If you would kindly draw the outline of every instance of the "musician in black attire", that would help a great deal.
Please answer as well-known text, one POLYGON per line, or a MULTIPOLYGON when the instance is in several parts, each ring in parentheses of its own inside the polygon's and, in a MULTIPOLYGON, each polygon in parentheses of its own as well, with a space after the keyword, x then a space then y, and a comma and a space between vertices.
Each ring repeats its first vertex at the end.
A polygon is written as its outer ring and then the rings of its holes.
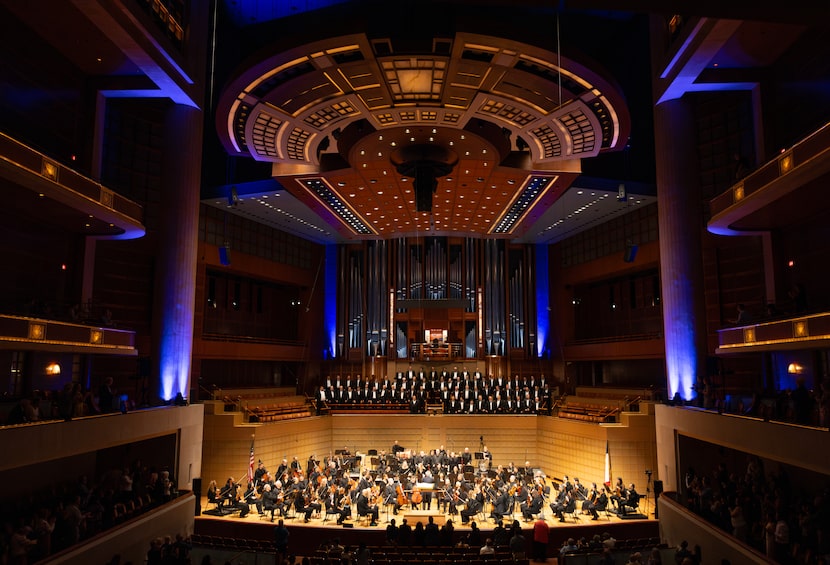
POLYGON ((469 494, 466 501, 466 508, 460 512, 462 520, 462 524, 467 524, 469 521, 471 516, 477 515, 480 511, 483 505, 483 494, 476 488, 474 492, 469 494))
POLYGON ((526 521, 530 521, 533 517, 541 512, 544 502, 541 492, 538 489, 534 490, 529 503, 526 502, 521 504, 521 509, 523 516, 526 521))
POLYGON ((274 517, 275 510, 279 510, 281 515, 283 514, 283 508, 284 502, 278 504, 278 493, 274 490, 270 484, 266 483, 263 487, 263 490, 260 503, 265 512, 271 511, 271 520, 273 523, 274 517))
POLYGON ((236 508, 238 508, 240 512, 240 517, 244 519, 250 511, 250 507, 248 503, 244 493, 240 493, 237 500, 235 502, 236 508))
POLYGON ((297 493, 294 504, 295 510, 298 514, 303 513, 304 515, 304 522, 308 523, 313 512, 321 510, 321 505, 317 502, 312 500, 303 493, 297 493))
POLYGON ((632 482, 629 486, 626 492, 626 497, 620 501, 619 512, 621 515, 625 515, 629 508, 636 513, 639 503, 640 495, 636 491, 635 486, 632 482))
POLYGON ((236 503, 238 486, 232 477, 229 477, 222 489, 221 489, 219 498, 222 502, 218 505, 220 509, 225 503, 230 507, 234 507, 236 503))
POLYGON ((256 486, 261 486, 263 482, 263 477, 267 472, 263 462, 259 459, 257 468, 254 472, 253 481, 256 486))
POLYGON ((251 504, 255 505, 258 514, 262 514, 263 511, 262 506, 262 500, 258 497, 253 481, 249 481, 246 489, 241 498, 239 506, 242 513, 241 516, 243 517, 249 513, 251 504), (244 510, 242 507, 244 504, 244 510))
POLYGON ((588 506, 588 510, 592 516, 592 520, 599 520, 598 512, 606 509, 608 502, 607 488, 603 487, 602 491, 599 493, 594 502, 590 503, 588 506))
POLYGON ((376 526, 379 514, 378 507, 377 505, 370 505, 369 500, 370 489, 363 489, 357 499, 358 516, 371 515, 372 519, 370 526, 376 526))
POLYGON ((494 502, 492 511, 490 516, 499 522, 505 515, 511 514, 511 506, 512 502, 506 485, 502 485, 498 496, 494 502))
POLYGON ((277 480, 283 480, 283 475, 287 473, 289 469, 287 459, 283 459, 275 474, 274 479, 277 480))
POLYGON ((560 522, 565 522, 564 515, 566 513, 574 513, 576 506, 576 501, 573 495, 573 491, 571 490, 569 491, 565 491, 565 497, 563 503, 557 507, 554 511, 558 518, 560 522))

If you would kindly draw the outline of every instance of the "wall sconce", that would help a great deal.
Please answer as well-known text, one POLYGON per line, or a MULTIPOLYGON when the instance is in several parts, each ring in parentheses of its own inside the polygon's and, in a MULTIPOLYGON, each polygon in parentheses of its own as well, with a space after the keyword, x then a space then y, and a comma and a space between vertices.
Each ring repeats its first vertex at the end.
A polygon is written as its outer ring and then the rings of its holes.
POLYGON ((45 374, 49 376, 57 376, 61 374, 61 369, 60 365, 56 362, 51 362, 46 366, 45 370, 45 374))

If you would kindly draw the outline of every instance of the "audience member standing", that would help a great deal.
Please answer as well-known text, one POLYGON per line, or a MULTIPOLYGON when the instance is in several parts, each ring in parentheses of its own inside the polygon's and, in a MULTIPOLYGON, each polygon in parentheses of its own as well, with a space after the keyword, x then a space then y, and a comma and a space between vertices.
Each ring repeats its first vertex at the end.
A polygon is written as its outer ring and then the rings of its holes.
POLYGON ((284 519, 280 518, 277 525, 274 529, 274 542, 276 551, 283 559, 287 553, 287 547, 290 533, 284 525, 284 519))
POLYGON ((549 541, 549 527, 546 521, 540 516, 534 524, 533 543, 534 560, 543 562, 547 560, 547 549, 549 541))

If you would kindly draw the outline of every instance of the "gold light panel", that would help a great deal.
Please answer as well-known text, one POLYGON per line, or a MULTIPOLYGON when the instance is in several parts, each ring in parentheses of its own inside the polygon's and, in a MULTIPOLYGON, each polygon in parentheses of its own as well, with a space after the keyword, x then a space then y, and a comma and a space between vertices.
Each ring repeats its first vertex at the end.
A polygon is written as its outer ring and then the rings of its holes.
POLYGON ((744 184, 740 183, 734 187, 733 192, 733 201, 736 203, 740 201, 744 198, 745 194, 744 189, 744 184))
POLYGON ((791 171, 794 165, 792 152, 787 152, 780 157, 778 161, 779 165, 779 174, 783 175, 791 171))
POLYGON ((29 339, 41 340, 45 339, 46 329, 46 325, 41 323, 30 322, 29 327, 28 335, 29 339))
POLYGON ((99 345, 103 343, 103 331, 95 329, 90 329, 90 343, 92 344, 99 345))

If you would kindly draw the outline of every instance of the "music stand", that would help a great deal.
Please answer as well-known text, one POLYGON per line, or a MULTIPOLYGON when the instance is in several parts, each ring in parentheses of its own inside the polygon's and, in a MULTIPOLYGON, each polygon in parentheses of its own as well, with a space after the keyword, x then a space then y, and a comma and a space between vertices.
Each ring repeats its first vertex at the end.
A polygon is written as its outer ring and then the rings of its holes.
POLYGON ((484 458, 483 453, 484 452, 474 452, 474 459, 477 460, 481 460, 484 458))

